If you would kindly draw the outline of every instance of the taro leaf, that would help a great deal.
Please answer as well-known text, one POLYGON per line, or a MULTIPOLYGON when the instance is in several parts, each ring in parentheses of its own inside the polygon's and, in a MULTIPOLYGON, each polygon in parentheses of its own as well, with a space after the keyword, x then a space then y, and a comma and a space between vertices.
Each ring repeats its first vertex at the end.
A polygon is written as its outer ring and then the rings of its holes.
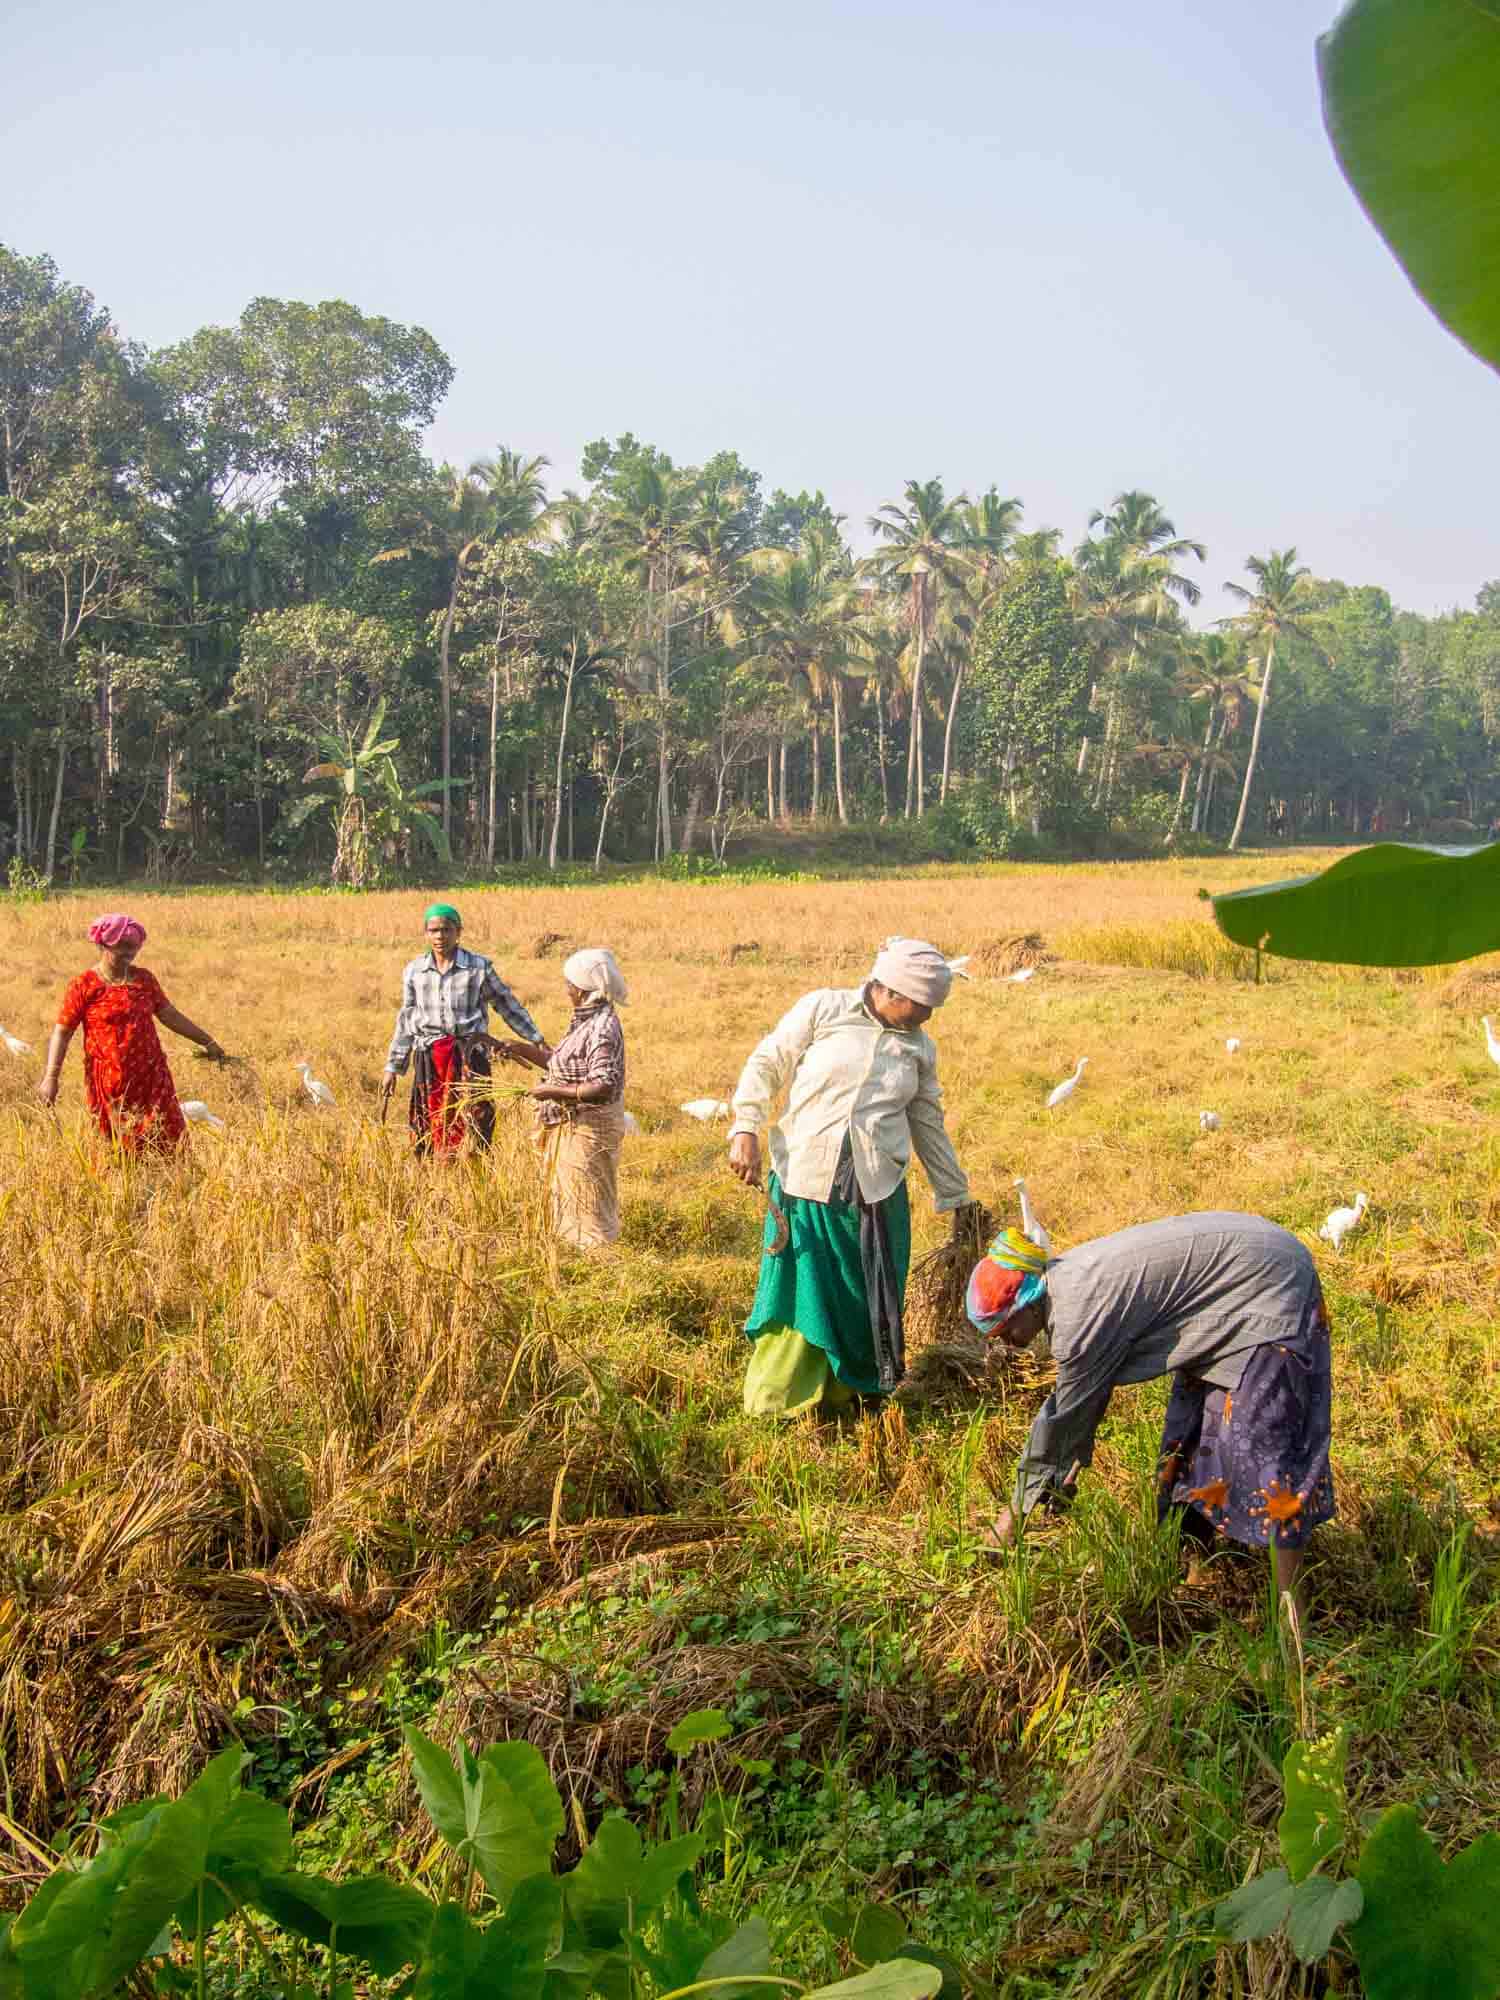
POLYGON ((935 2000, 942 1986, 943 1974, 938 1968, 906 1959, 896 1959, 865 1971, 850 1979, 813 1990, 805 1996, 805 2000, 935 2000))
POLYGON ((631 1899, 637 1916, 654 1911, 664 1903, 683 1876, 694 1870, 706 1846, 703 1836, 695 1833, 681 1836, 648 1849, 631 1899))
POLYGON ((493 1896, 502 1902, 517 1882, 550 1869, 553 1848, 563 1823, 562 1805, 541 1756, 531 1745, 498 1744, 478 1760, 464 1747, 458 1769, 445 1752, 410 1724, 405 1731, 419 1793, 438 1833, 462 1861, 476 1868, 493 1896))
POLYGON ((935 1968, 940 1974, 942 1983, 938 1993, 938 2000, 963 2000, 964 1988, 963 1972, 959 1965, 945 1954, 921 1945, 907 1943, 902 1950, 902 1956, 909 1961, 935 1968))
POLYGON ((1215 921, 1226 936, 1243 946, 1301 960, 1383 966, 1415 966, 1450 963, 1500 948, 1500 843, 1477 848, 1445 848, 1383 842, 1347 855, 1319 874, 1212 897, 1215 921))
POLYGON ((16 1920, 8 1939, 28 2000, 84 2000, 114 1987, 151 1953, 165 1925, 201 1879, 214 1828, 225 1820, 238 1794, 246 1754, 236 1746, 214 1758, 180 1798, 128 1819, 82 1872, 59 1871, 65 1878, 58 1889, 47 1882, 16 1920))
POLYGON ((1293 1951, 1304 1964, 1315 1963, 1327 1954, 1338 1928, 1357 1921, 1364 1907, 1363 1895, 1358 1882, 1352 1879, 1337 1880, 1321 1875, 1313 1875, 1300 1882, 1294 1891, 1286 1921, 1286 1934, 1293 1951))
POLYGON ((547 1955, 562 1923, 562 1883, 548 1872, 521 1881, 511 1893, 503 1916, 491 1923, 484 1933, 483 1975, 488 1994, 514 1996, 514 2000, 539 2000, 544 1984, 547 1955))
POLYGON ((873 1903, 864 1905, 856 1918, 851 1936, 851 1947, 854 1955, 863 1965, 875 1965, 899 1955, 908 1937, 908 1927, 900 1915, 888 1906, 873 1903))
POLYGON ((464 2000, 492 1990, 487 1979, 480 1978, 478 1971, 486 1937, 468 1918, 459 1903, 445 1900, 435 1910, 413 1987, 413 2000, 464 2000))
POLYGON ((1348 1934, 1369 2000, 1493 2000, 1500 1987, 1500 1835, 1485 1834, 1445 1865, 1413 1808, 1399 1805, 1383 1813, 1362 1849, 1358 1877, 1364 1896, 1364 1913, 1348 1934))
MULTIPOLYGON (((289 1869, 292 1861, 292 1837, 287 1810, 255 1793, 240 1792, 211 1835, 205 1863, 205 1875, 214 1879, 203 1883, 202 1913, 205 1930, 223 1920, 233 1907, 252 1901, 261 1874, 289 1869)), ((199 1895, 192 1891, 176 1911, 178 1924, 191 1935, 196 1932, 199 1914, 199 1895)))
POLYGON ((1497 0, 1353 0, 1318 46, 1325 122, 1341 167, 1368 215, 1437 319, 1478 355, 1500 366, 1500 8, 1497 0))
POLYGON ((732 1936, 704 1959, 697 1972, 699 1980, 738 1976, 763 1976, 769 1974, 771 1959, 771 1938, 764 1919, 754 1916, 734 1932, 732 1936))
POLYGON ((719 1709, 709 1708, 694 1711, 683 1717, 668 1735, 667 1748, 673 1755, 680 1756, 698 1744, 718 1741, 732 1734, 732 1726, 726 1713, 719 1709))
POLYGON ((1292 1883, 1285 1868, 1276 1868, 1251 1880, 1217 1906, 1215 1912, 1215 1928, 1234 1942, 1243 1943, 1265 1938, 1279 1929, 1289 1913, 1292 1899, 1292 1883))
POLYGON ((1315 1866, 1337 1852, 1344 1839, 1346 1827, 1345 1771, 1347 1758, 1347 1730, 1341 1726, 1312 1742, 1298 1741, 1289 1748, 1283 1763, 1284 1809, 1277 1826, 1281 1852, 1293 1883, 1298 1883, 1311 1874, 1315 1866))
POLYGON ((571 1873, 564 1878, 565 1905, 570 1922, 568 1945, 579 1943, 590 1949, 608 1951, 617 1947, 630 1924, 629 1906, 642 1866, 642 1839, 633 1825, 617 1813, 602 1819, 594 1838, 571 1873))
POLYGON ((839 1942, 848 1942, 852 1936, 854 1926, 863 1907, 852 1898, 844 1897, 819 1905, 814 1913, 832 1938, 839 1942))
POLYGON ((286 1871, 266 1874, 259 1883, 255 1903, 285 1929, 316 1944, 336 1943, 338 1951, 366 1962, 381 1976, 392 1976, 408 1963, 421 1961, 433 1921, 434 1905, 419 1890, 379 1877, 357 1877, 334 1882, 315 1875, 286 1871))

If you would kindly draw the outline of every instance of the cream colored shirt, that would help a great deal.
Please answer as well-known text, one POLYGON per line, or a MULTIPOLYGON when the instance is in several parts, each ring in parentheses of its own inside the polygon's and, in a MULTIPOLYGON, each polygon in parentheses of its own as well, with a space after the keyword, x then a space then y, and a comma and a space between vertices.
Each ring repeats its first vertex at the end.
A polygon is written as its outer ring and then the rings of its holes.
POLYGON ((769 1124, 770 1160, 787 1195, 828 1201, 846 1132, 850 1134, 854 1166, 861 1193, 872 1204, 890 1195, 905 1175, 914 1149, 928 1174, 938 1212, 950 1211, 970 1201, 969 1185, 945 1128, 935 1044, 923 1030, 892 1031, 868 1009, 864 986, 850 990, 818 990, 803 997, 749 1056, 734 1093, 732 1135, 745 1131, 758 1137, 769 1124), (771 1125, 773 1101, 789 1086, 788 1104, 778 1123, 771 1125))

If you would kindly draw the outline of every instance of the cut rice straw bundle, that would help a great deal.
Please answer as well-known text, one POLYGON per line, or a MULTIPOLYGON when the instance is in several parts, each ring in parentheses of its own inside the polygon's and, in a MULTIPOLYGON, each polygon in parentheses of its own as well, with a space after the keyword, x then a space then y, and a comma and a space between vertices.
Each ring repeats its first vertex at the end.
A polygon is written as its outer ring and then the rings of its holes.
POLYGON ((978 1206, 962 1214, 961 1226, 939 1246, 916 1261, 911 1268, 904 1319, 908 1351, 940 1342, 961 1344, 980 1352, 983 1344, 966 1317, 965 1298, 970 1273, 994 1233, 997 1219, 990 1210, 978 1206))

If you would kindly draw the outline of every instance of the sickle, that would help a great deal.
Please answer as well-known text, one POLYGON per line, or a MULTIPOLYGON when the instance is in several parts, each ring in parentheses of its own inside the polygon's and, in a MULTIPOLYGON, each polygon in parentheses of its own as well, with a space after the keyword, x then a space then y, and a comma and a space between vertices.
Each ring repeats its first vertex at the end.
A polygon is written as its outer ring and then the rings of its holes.
POLYGON ((776 1203, 767 1185, 762 1190, 767 1211, 773 1222, 773 1240, 767 1248, 768 1255, 778 1256, 786 1247, 789 1241, 789 1224, 786 1216, 776 1203))

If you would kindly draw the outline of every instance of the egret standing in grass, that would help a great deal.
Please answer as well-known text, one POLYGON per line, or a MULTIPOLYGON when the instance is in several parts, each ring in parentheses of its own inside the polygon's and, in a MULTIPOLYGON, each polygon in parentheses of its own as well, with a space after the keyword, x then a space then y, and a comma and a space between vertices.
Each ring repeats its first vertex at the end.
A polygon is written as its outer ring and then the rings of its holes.
POLYGON ((100 952, 97 964, 68 984, 50 1041, 44 1074, 36 1089, 44 1105, 54 1106, 59 1091, 61 1070, 73 1035, 81 1025, 84 1031, 84 1073, 87 1104, 105 1138, 124 1152, 165 1151, 180 1145, 187 1128, 157 1030, 158 1022, 198 1045, 214 1060, 225 1060, 218 1042, 172 1006, 154 975, 134 962, 147 934, 142 924, 125 913, 113 913, 97 918, 87 933, 100 952))
POLYGON ((1085 1057, 1079 1059, 1073 1074, 1053 1088, 1046 1101, 1046 1108, 1053 1110, 1059 1108, 1073 1095, 1082 1079, 1083 1073, 1089 1059, 1085 1057))
POLYGON ((330 1087, 322 1080, 313 1074, 310 1063, 304 1060, 293 1065, 300 1074, 305 1092, 315 1109, 335 1108, 336 1099, 330 1087))
POLYGON ((762 1183, 761 1134, 770 1128, 770 1198, 758 1288, 745 1330, 754 1344, 743 1395, 747 1414, 778 1415, 850 1405, 857 1395, 885 1396, 904 1374, 903 1305, 912 1238, 905 1176, 914 1150, 928 1174, 938 1210, 959 1217, 972 1206, 969 1185, 945 1128, 936 1049, 923 1026, 949 995, 954 974, 943 954, 922 941, 891 937, 877 955, 870 977, 854 989, 822 989, 804 996, 750 1055, 735 1089, 729 1151, 731 1170, 749 1186, 762 1183), (772 1124, 773 1105, 784 1089, 789 1099, 778 1123, 772 1124))
POLYGON ((1492 1028, 1489 1017, 1481 1017, 1485 1035, 1487 1052, 1493 1062, 1500 1066, 1500 1037, 1497 1037, 1492 1028))
POLYGON ((402 1000, 381 1086, 383 1103, 394 1093, 397 1078, 416 1057, 408 1121, 418 1153, 449 1153, 461 1146, 467 1134, 478 1147, 487 1148, 493 1139, 494 1103, 478 1091, 491 1075, 491 1052, 508 1061, 552 1054, 535 1022, 488 958, 461 946, 462 919, 454 905, 434 902, 423 915, 427 950, 404 967, 402 1000), (488 1009, 495 1008, 519 1041, 501 1042, 488 1033, 488 1009))
POLYGON ((1035 1421, 1017 1469, 1012 1500, 997 1520, 997 1537, 1008 1544, 1032 1509, 1068 1505, 1077 1471, 1091 1464, 1094 1440, 1116 1387, 1173 1375, 1157 1470, 1158 1516, 1181 1509, 1184 1533, 1210 1549, 1220 1539, 1274 1550, 1277 1590, 1292 1593, 1299 1612, 1298 1577, 1307 1536, 1335 1512, 1330 1466, 1331 1354, 1328 1319, 1312 1254, 1295 1236, 1256 1215, 1216 1212, 1169 1218, 1085 1242, 1054 1259, 1013 1229, 998 1236, 971 1275, 966 1305, 978 1330, 1018 1350, 1047 1330, 1058 1379, 1035 1421))

